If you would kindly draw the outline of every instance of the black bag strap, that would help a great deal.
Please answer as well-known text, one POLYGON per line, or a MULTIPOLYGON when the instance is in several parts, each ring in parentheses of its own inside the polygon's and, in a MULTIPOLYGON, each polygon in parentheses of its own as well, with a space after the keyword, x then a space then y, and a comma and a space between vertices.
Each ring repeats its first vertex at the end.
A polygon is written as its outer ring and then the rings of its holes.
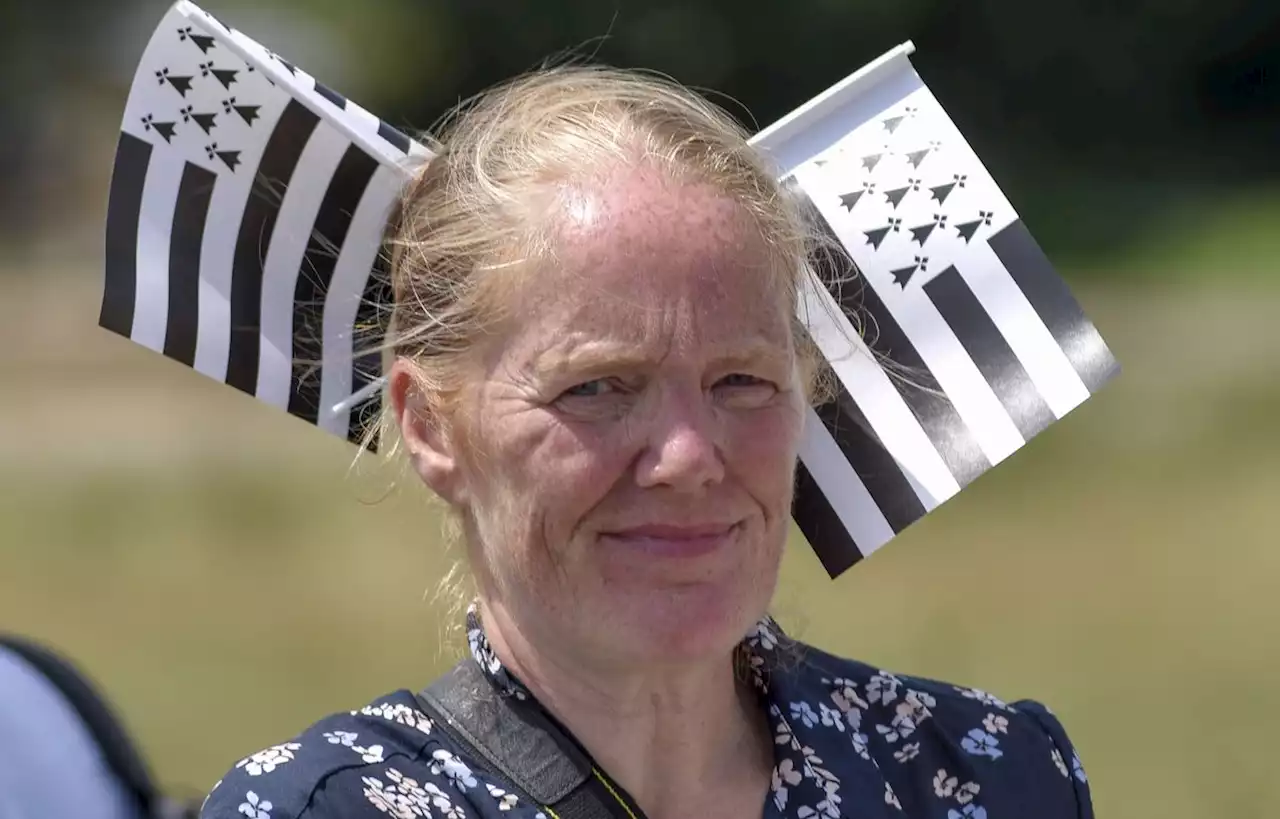
POLYGON ((537 705, 498 693, 474 660, 468 657, 415 697, 436 726, 450 735, 459 745, 489 766, 489 773, 499 775, 518 797, 539 805, 559 819, 644 819, 643 814, 626 793, 597 769, 587 753, 537 705))
POLYGON ((59 690, 76 711, 102 751, 107 765, 133 796, 142 810, 149 816, 158 809, 160 802, 155 784, 134 743, 113 711, 89 680, 68 660, 49 649, 30 640, 11 635, 0 635, 0 647, 9 650, 33 667, 59 690))

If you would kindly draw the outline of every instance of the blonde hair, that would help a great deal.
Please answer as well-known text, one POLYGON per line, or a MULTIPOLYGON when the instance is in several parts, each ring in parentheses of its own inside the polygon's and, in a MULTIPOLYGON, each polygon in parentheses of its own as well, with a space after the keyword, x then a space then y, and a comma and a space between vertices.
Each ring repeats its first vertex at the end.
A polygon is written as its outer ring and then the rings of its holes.
MULTIPOLYGON (((768 247, 792 308, 794 341, 805 394, 813 404, 827 399, 830 383, 823 355, 810 338, 796 309, 803 276, 814 274, 809 262, 824 242, 779 178, 778 169, 748 143, 749 134, 732 116, 703 96, 664 77, 649 72, 570 64, 540 69, 486 91, 456 107, 425 140, 437 154, 414 173, 406 185, 388 234, 390 291, 395 295, 382 340, 387 355, 413 360, 416 385, 436 413, 448 418, 464 388, 468 357, 501 318, 521 261, 552 252, 552 220, 543 215, 555 187, 618 164, 646 162, 676 180, 707 184, 742 206, 768 247)), ((372 431, 385 443, 396 437, 397 425, 384 400, 380 428, 372 431)), ((457 586, 457 565, 441 589, 457 586)), ((455 519, 450 540, 459 534, 455 519)))

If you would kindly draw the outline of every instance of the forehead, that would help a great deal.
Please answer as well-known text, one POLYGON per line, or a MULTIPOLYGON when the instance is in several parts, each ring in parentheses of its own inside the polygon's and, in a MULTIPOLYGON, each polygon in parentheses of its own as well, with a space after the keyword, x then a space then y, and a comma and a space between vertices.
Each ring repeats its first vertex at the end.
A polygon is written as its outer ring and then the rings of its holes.
POLYGON ((554 245, 569 263, 575 260, 601 262, 610 258, 663 253, 674 263, 691 253, 701 256, 746 248, 761 243, 744 206, 708 183, 690 180, 678 180, 648 164, 634 167, 620 167, 560 186, 550 212, 554 245))
POLYGON ((747 208, 707 183, 676 180, 648 166, 622 168, 558 189, 550 213, 552 254, 527 277, 519 301, 531 314, 552 315, 565 322, 589 322, 595 316, 624 328, 616 309, 628 307, 655 318, 673 319, 672 311, 690 314, 704 324, 710 321, 771 334, 786 303, 781 277, 769 248, 747 208))

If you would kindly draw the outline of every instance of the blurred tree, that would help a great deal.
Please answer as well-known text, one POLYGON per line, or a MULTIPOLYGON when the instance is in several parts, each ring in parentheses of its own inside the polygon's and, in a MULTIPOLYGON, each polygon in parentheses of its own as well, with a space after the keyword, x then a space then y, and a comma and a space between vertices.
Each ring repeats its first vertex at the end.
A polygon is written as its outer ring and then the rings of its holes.
POLYGON ((0 4, 0 75, 6 78, 0 85, 0 175, 4 182, 0 189, 0 239, 24 235, 34 225, 35 215, 27 206, 38 183, 39 167, 35 160, 42 111, 38 101, 49 88, 55 87, 60 64, 56 58, 58 35, 57 18, 35 4, 11 3, 0 4))

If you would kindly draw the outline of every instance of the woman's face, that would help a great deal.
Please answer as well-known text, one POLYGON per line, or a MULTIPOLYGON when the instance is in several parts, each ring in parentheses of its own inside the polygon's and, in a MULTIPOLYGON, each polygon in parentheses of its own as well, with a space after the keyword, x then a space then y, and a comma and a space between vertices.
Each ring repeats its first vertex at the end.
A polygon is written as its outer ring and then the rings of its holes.
POLYGON ((788 527, 793 473, 805 408, 790 331, 790 308, 762 241, 738 206, 706 187, 672 182, 651 170, 629 169, 559 197, 556 260, 533 273, 520 291, 508 326, 494 344, 463 412, 464 445, 458 448, 457 495, 474 520, 475 560, 483 596, 498 602, 535 646, 549 639, 591 661, 611 664, 686 661, 723 652, 738 642, 770 603, 788 527))

